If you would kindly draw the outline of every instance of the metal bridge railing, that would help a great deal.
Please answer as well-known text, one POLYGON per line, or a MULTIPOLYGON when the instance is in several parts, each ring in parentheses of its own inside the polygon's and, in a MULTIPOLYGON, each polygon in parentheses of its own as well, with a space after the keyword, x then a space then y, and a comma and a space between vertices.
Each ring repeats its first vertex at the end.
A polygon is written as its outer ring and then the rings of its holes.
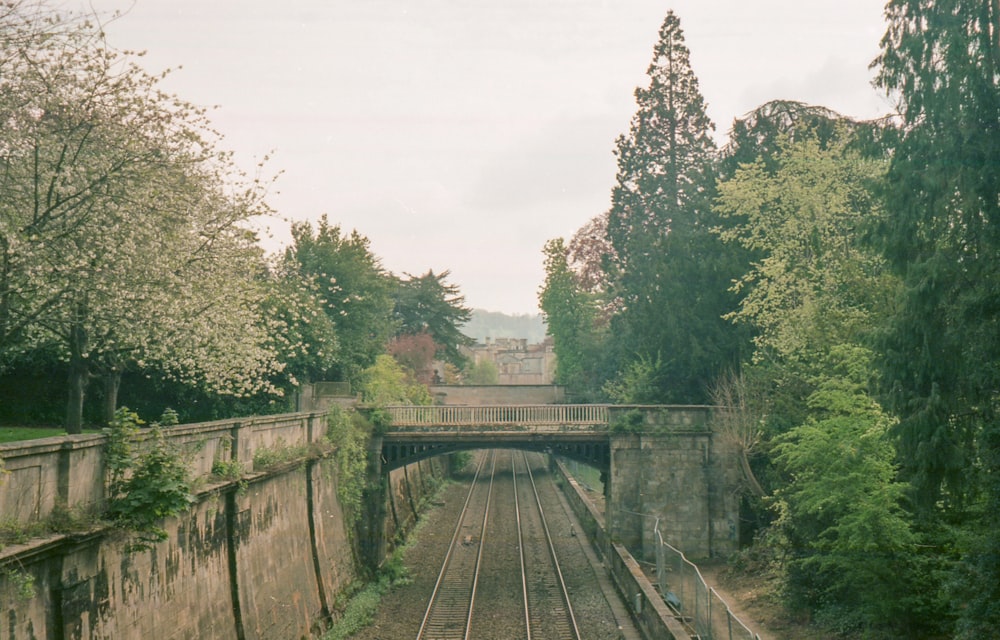
POLYGON ((697 566, 690 562, 681 551, 664 542, 657 521, 655 530, 658 541, 656 553, 658 587, 667 604, 680 613, 693 627, 699 638, 703 640, 760 640, 759 636, 748 627, 731 611, 726 603, 713 588, 707 586, 697 566))
POLYGON ((608 405, 585 404, 583 405, 514 405, 452 406, 391 406, 383 408, 391 418, 393 426, 471 426, 500 425, 606 425, 608 421, 608 405))

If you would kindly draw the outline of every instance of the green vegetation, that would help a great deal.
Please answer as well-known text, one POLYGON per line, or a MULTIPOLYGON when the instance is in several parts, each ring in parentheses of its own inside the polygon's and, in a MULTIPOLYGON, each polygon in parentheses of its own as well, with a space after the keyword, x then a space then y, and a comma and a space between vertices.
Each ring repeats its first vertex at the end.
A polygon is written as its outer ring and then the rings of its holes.
POLYGON ((394 587, 409 584, 408 572, 402 561, 402 553, 406 547, 399 547, 394 553, 391 559, 384 565, 376 579, 353 593, 348 592, 341 595, 345 601, 341 606, 342 611, 336 621, 323 636, 323 640, 344 640, 370 625, 381 602, 382 597, 394 587))
MULTIPOLYGON (((374 580, 362 586, 354 585, 355 590, 348 589, 338 597, 337 609, 340 613, 333 625, 323 636, 323 640, 342 640, 351 636, 371 624, 383 596, 396 586, 402 586, 410 583, 409 572, 404 562, 405 553, 416 543, 427 520, 420 519, 408 537, 407 541, 395 549, 391 557, 383 565, 374 580)), ((438 492, 445 484, 433 489, 438 492)))
POLYGON ((499 376, 499 371, 495 363, 485 359, 472 365, 467 371, 464 381, 465 384, 474 385, 493 385, 498 384, 499 376))
POLYGON ((429 271, 425 275, 417 277, 412 276, 399 280, 394 296, 394 316, 397 322, 397 337, 426 335, 431 338, 435 347, 434 356, 460 369, 464 366, 466 358, 460 351, 460 347, 474 344, 473 340, 461 332, 460 327, 470 319, 472 311, 464 306, 464 296, 460 295, 458 287, 444 281, 451 273, 447 271, 437 275, 429 271))
POLYGON ((5 568, 0 570, 0 579, 6 583, 4 591, 0 591, 5 597, 4 600, 29 601, 34 598, 36 594, 35 577, 21 569, 5 568))
MULTIPOLYGON (((160 525, 163 519, 175 516, 188 509, 193 502, 188 470, 179 453, 167 442, 158 423, 154 423, 148 431, 140 436, 139 427, 142 423, 138 415, 123 407, 116 411, 115 419, 105 431, 108 436, 105 459, 109 477, 107 515, 110 520, 130 533, 129 547, 134 550, 146 549, 156 542, 165 540, 168 534, 160 525)), ((169 422, 176 418, 176 414, 168 414, 163 417, 169 422)))
POLYGON ((267 447, 259 447, 254 451, 253 462, 253 467, 254 471, 262 471, 293 461, 300 460, 308 456, 311 450, 308 445, 294 446, 288 445, 280 439, 273 446, 267 447))
POLYGON ((372 428, 361 415, 353 411, 349 412, 333 407, 329 415, 327 436, 335 448, 335 455, 338 471, 338 496, 349 522, 348 531, 353 531, 361 515, 364 491, 367 483, 367 447, 372 428))
MULTIPOLYGON (((878 84, 898 102, 899 119, 859 124, 822 107, 779 101, 766 103, 732 124, 727 147, 716 150, 676 16, 667 14, 629 132, 618 139, 618 174, 610 211, 582 226, 569 243, 556 238, 545 246, 546 280, 539 296, 559 360, 557 378, 579 396, 618 402, 710 402, 722 406, 715 432, 738 448, 745 488, 742 538, 753 545, 739 553, 739 565, 754 569, 790 612, 850 637, 986 637, 1000 625, 1000 420, 1000 338, 997 297, 1000 205, 1000 84, 997 3, 967 1, 891 0, 886 9, 888 27, 876 62, 878 84)), ((626 414, 612 427, 617 430, 643 429, 638 417, 626 414)))

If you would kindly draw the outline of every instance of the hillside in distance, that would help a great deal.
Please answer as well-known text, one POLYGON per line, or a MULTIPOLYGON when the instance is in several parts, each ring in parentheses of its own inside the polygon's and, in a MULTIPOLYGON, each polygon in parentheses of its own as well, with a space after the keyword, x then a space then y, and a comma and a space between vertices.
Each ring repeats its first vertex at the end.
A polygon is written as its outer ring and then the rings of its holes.
POLYGON ((509 314, 473 308, 470 320, 460 329, 464 334, 474 339, 479 343, 483 343, 488 338, 492 339, 503 338, 526 338, 529 344, 541 343, 546 335, 546 327, 541 314, 509 314))

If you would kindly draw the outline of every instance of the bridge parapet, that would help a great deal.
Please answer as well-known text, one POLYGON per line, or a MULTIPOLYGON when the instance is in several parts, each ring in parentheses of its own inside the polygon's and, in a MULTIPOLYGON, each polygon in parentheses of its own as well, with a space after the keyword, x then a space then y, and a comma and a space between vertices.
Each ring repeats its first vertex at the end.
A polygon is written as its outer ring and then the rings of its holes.
POLYGON ((578 428, 592 431, 608 426, 608 405, 594 404, 579 405, 520 405, 460 406, 391 406, 383 408, 391 420, 391 430, 404 430, 466 428, 498 428, 571 429, 578 428))
POLYGON ((711 418, 713 407, 702 405, 608 405, 607 410, 607 420, 612 431, 620 433, 648 433, 652 434, 667 432, 711 432, 711 418))

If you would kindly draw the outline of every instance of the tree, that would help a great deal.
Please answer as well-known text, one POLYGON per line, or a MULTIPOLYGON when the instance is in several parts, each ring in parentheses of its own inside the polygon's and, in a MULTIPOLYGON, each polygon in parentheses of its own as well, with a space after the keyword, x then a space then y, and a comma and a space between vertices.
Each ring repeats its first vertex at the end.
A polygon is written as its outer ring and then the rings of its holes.
POLYGON ((899 629, 911 633, 928 625, 914 606, 922 599, 930 600, 913 579, 917 540, 902 505, 906 485, 896 480, 895 451, 887 436, 892 420, 867 393, 871 354, 861 347, 835 347, 827 357, 823 375, 815 383, 816 391, 807 399, 811 414, 807 421, 778 439, 775 462, 790 481, 776 492, 774 508, 779 514, 777 526, 784 537, 787 555, 787 588, 793 604, 818 611, 821 619, 843 631, 899 629))
POLYGON ((800 141, 804 137, 814 138, 823 149, 833 140, 842 139, 845 131, 849 130, 856 134, 868 125, 851 120, 825 107, 808 105, 797 101, 775 100, 761 105, 742 117, 735 120, 729 132, 729 140, 722 151, 720 163, 720 180, 729 180, 742 164, 761 162, 769 173, 776 169, 776 158, 781 149, 800 141))
POLYGON ((393 357, 388 354, 381 354, 376 357, 372 366, 364 370, 360 379, 361 396, 364 402, 378 406, 405 404, 410 405, 429 405, 432 401, 428 388, 415 380, 393 357))
POLYGON ((434 369, 434 358, 439 348, 431 335, 427 333, 403 334, 391 339, 387 349, 389 354, 421 384, 430 385, 438 378, 442 374, 434 369))
POLYGON ((922 515, 966 522, 978 542, 964 548, 966 594, 960 627, 962 637, 983 637, 1000 627, 1000 541, 995 534, 1000 527, 1000 325, 1000 171, 1000 11, 996 0, 891 0, 886 7, 887 29, 876 62, 878 84, 897 100, 901 134, 893 147, 886 188, 887 215, 877 233, 889 265, 903 280, 899 308, 880 343, 883 389, 888 406, 900 416, 898 445, 922 515))
POLYGON ((369 240, 356 231, 343 235, 339 225, 332 225, 324 214, 315 230, 309 222, 294 224, 292 228, 293 245, 286 250, 284 258, 289 267, 305 277, 314 279, 323 299, 323 309, 332 322, 340 347, 337 364, 324 373, 332 379, 348 381, 355 385, 359 384, 362 371, 375 364, 376 357, 385 352, 385 346, 396 330, 392 319, 394 280, 371 250, 369 240))
POLYGON ((606 337, 599 324, 598 315, 599 308, 596 296, 585 291, 577 274, 572 271, 568 263, 568 252, 561 238, 548 241, 543 250, 545 257, 544 267, 546 275, 544 284, 539 293, 539 304, 546 322, 548 332, 553 338, 556 361, 556 380, 586 397, 594 397, 599 387, 600 356, 606 337))
POLYGON ((800 134, 797 142, 781 135, 770 158, 742 165, 729 180, 720 182, 716 210, 729 225, 717 231, 724 242, 738 244, 758 257, 732 288, 741 295, 740 307, 726 317, 752 326, 756 348, 755 358, 806 364, 835 345, 858 343, 872 331, 877 318, 885 317, 894 280, 884 275, 884 261, 863 242, 864 225, 881 215, 872 186, 884 173, 885 162, 865 158, 850 149, 851 131, 844 129, 823 144, 816 136, 800 134))
POLYGON ((678 18, 670 11, 662 25, 648 72, 651 85, 635 90, 638 109, 631 122, 630 132, 617 140, 618 173, 607 224, 608 239, 613 250, 604 263, 615 312, 611 320, 612 349, 622 372, 634 361, 658 363, 659 401, 699 402, 705 399, 708 382, 720 371, 738 361, 738 342, 734 329, 720 317, 733 307, 728 284, 734 276, 722 243, 709 231, 714 224, 710 204, 715 178, 713 170, 715 147, 710 134, 713 126, 705 112, 705 104, 690 64, 678 18))
POLYGON ((280 361, 285 365, 282 384, 278 385, 289 390, 300 382, 324 381, 327 372, 338 364, 339 344, 333 322, 325 311, 324 301, 315 277, 305 276, 291 269, 287 262, 281 261, 273 269, 268 278, 269 294, 266 300, 263 314, 269 321, 269 335, 280 361))
POLYGON ((426 274, 419 276, 406 275, 404 279, 399 280, 394 296, 394 317, 397 323, 397 336, 429 334, 437 346, 436 356, 458 367, 462 367, 466 361, 459 347, 472 345, 474 341, 462 333, 460 327, 471 319, 471 309, 464 307, 464 299, 457 285, 445 283, 451 272, 445 271, 437 275, 430 269, 426 274))
POLYGON ((228 154, 218 151, 204 111, 158 90, 160 78, 143 72, 131 57, 107 46, 98 25, 45 13, 32 4, 18 3, 2 17, 16 37, 5 39, 2 59, 5 88, 0 104, 4 121, 0 214, 0 346, 15 355, 45 347, 57 346, 69 369, 68 431, 80 431, 86 387, 91 376, 105 377, 107 414, 113 414, 121 372, 132 363, 153 362, 179 377, 231 394, 271 389, 267 379, 281 367, 267 345, 266 331, 257 313, 262 294, 254 279, 263 262, 254 237, 240 226, 247 217, 268 211, 263 202, 264 185, 258 180, 243 182, 228 154))
POLYGON ((465 384, 474 385, 496 385, 499 381, 499 372, 496 364, 491 360, 484 359, 474 363, 467 371, 463 381, 465 384))

